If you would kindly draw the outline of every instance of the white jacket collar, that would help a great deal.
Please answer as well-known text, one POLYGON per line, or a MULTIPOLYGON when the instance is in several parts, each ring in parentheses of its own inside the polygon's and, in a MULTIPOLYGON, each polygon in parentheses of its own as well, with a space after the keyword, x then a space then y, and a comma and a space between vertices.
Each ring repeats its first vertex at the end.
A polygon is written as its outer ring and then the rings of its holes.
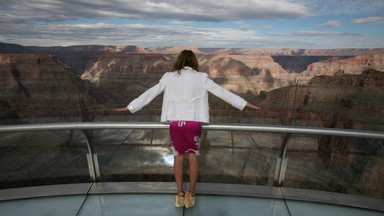
POLYGON ((194 69, 188 66, 185 66, 184 65, 183 70, 194 70, 194 69))

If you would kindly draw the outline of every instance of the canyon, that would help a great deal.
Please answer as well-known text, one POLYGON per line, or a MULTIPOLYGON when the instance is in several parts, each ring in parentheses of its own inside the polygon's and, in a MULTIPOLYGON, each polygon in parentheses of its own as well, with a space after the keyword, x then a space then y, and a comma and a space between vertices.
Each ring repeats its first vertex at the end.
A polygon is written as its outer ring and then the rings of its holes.
POLYGON ((161 95, 135 116, 110 112, 111 108, 124 106, 141 93, 158 82, 164 72, 169 71, 178 53, 184 49, 190 49, 197 53, 201 71, 207 73, 212 80, 252 102, 265 108, 265 112, 253 113, 248 110, 238 112, 210 94, 210 110, 213 122, 238 122, 243 123, 297 125, 323 127, 339 127, 349 129, 357 129, 350 125, 360 125, 358 129, 382 130, 382 103, 374 98, 382 93, 382 74, 384 70, 384 49, 344 49, 322 50, 280 49, 231 49, 184 47, 162 47, 144 48, 133 46, 83 46, 61 47, 26 47, 18 45, 0 43, 0 64, 2 89, 0 98, 3 123, 22 120, 27 122, 94 121, 116 120, 127 121, 158 121, 161 105, 161 95), (346 126, 342 123, 324 123, 333 120, 360 122, 346 126), (359 115, 364 110, 372 113, 372 115, 359 115), (362 77, 372 77, 376 79, 361 80, 362 77), (341 109, 351 110, 343 114, 341 109), (361 116, 366 116, 368 119, 360 119, 361 116), (366 74, 366 71, 377 71, 366 74))
MULTIPOLYGON (((134 115, 111 111, 111 109, 125 106, 141 93, 158 82, 164 72, 169 71, 178 53, 184 49, 191 49, 196 53, 200 64, 200 70, 207 73, 212 80, 243 97, 248 101, 262 107, 263 111, 257 112, 246 108, 242 113, 213 95, 209 94, 211 123, 232 123, 299 126, 378 131, 384 131, 384 71, 384 49, 332 49, 326 50, 234 48, 230 49, 185 47, 160 47, 144 48, 133 46, 83 46, 61 47, 26 47, 14 44, 0 44, 0 111, 0 124, 38 123, 84 121, 126 121, 130 122, 159 121, 161 109, 162 96, 158 97, 141 111, 134 115)), ((288 154, 290 162, 288 168, 291 174, 286 177, 285 185, 290 186, 374 196, 384 198, 384 190, 381 184, 384 146, 382 142, 358 139, 351 140, 326 136, 317 136, 307 137, 298 135, 293 138, 288 154), (303 185, 299 177, 305 178, 309 181, 303 185), (318 173, 316 178, 309 176, 309 173, 318 173), (305 168, 308 172, 299 175, 300 171, 305 168), (329 183, 324 185, 319 179, 329 183), (370 176, 370 172, 379 174, 370 176), (329 180, 322 179, 329 175, 329 180)), ((251 135, 247 134, 238 138, 240 145, 245 145, 245 137, 253 136, 262 151, 255 153, 254 144, 251 153, 245 152, 238 153, 238 160, 255 157, 266 158, 267 164, 249 159, 247 164, 240 164, 232 171, 237 178, 231 175, 222 181, 235 178, 238 183, 271 184, 271 177, 250 177, 252 173, 261 170, 266 173, 271 172, 275 157, 285 135, 277 136, 267 134, 251 135)), ((209 156, 201 156, 208 168, 202 170, 204 181, 210 181, 209 173, 218 172, 209 157, 214 157, 221 165, 230 167, 233 161, 211 151, 209 156)), ((215 148, 215 140, 220 140, 221 135, 209 135, 204 151, 208 153, 210 148, 215 148)), ((238 149, 232 149, 232 154, 237 154, 238 149)), ((145 133, 137 137, 145 138, 145 133)), ((223 154, 228 150, 221 150, 223 154)))

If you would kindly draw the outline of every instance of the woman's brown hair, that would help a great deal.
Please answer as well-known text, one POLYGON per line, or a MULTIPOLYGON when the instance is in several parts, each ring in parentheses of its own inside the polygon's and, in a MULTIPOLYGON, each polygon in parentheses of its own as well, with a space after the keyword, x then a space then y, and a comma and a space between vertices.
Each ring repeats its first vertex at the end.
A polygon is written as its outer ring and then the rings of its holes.
POLYGON ((194 53, 190 50, 183 50, 178 56, 172 67, 172 71, 176 71, 177 70, 179 74, 181 73, 180 70, 184 68, 186 66, 188 66, 192 68, 197 71, 199 71, 199 66, 198 61, 194 53))

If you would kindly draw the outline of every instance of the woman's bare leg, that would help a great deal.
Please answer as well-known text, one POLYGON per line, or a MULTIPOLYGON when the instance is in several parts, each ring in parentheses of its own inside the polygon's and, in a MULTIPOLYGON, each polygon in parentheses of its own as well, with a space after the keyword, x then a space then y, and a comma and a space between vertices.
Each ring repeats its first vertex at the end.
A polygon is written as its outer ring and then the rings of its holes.
POLYGON ((190 153, 188 156, 189 163, 189 167, 190 185, 190 190, 188 191, 195 192, 195 188, 198 174, 198 159, 196 155, 197 154, 190 153))
POLYGON ((175 177, 178 190, 178 192, 183 191, 183 167, 184 155, 174 156, 174 175, 175 177))

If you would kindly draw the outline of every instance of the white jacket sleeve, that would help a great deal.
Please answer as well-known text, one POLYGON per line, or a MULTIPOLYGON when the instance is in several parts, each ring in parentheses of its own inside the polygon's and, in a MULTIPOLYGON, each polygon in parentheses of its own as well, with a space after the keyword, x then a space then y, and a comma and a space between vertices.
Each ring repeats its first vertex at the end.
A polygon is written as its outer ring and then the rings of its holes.
POLYGON ((160 79, 159 83, 147 90, 137 98, 130 102, 128 106, 127 107, 131 113, 134 113, 140 110, 149 103, 157 96, 161 93, 164 92, 167 82, 167 73, 163 75, 164 76, 160 79))
POLYGON ((243 110, 247 103, 247 101, 242 98, 217 84, 215 82, 208 78, 207 74, 206 76, 204 85, 207 90, 216 96, 240 110, 243 110))

